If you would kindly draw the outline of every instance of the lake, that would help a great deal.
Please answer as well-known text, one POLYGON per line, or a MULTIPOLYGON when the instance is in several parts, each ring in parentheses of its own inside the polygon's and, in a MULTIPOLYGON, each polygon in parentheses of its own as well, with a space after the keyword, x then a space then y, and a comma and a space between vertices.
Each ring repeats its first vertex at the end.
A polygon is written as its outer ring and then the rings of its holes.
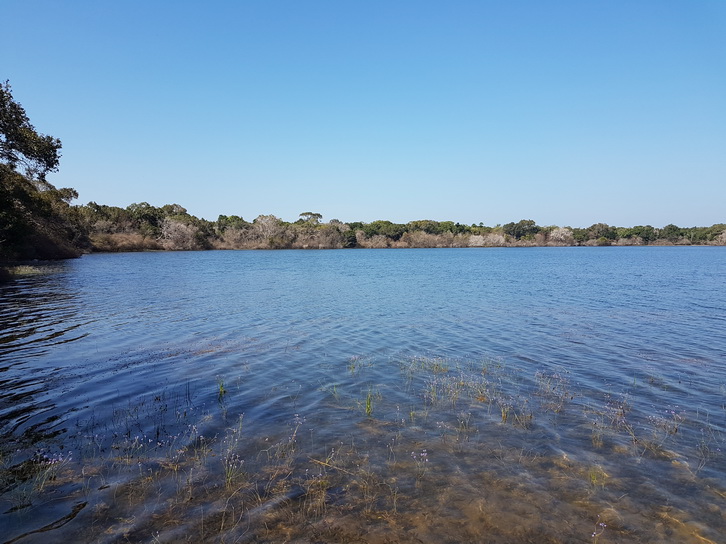
POLYGON ((38 271, 0 287, 0 540, 29 542, 558 542, 725 542, 726 530, 726 247, 614 247, 610 248, 532 248, 171 252, 88 255, 76 260, 38 265, 38 271))

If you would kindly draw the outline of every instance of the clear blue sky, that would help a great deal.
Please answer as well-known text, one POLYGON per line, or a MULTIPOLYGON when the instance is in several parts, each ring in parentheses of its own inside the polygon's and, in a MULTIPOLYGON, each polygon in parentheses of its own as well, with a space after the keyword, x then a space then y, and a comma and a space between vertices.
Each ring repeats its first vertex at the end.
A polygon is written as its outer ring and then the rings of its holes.
POLYGON ((134 202, 179 203, 194 215, 214 220, 220 214, 237 214, 250 221, 260 214, 274 214, 290 222, 307 210, 345 221, 435 219, 492 225, 531 218, 541 225, 588 226, 593 223, 704 226, 726 221, 726 0, 520 1, 308 1, 304 0, 204 1, 1 0, 0 79, 9 79, 15 95, 38 130, 63 140, 61 170, 49 178, 56 186, 71 186, 79 192, 80 200, 125 207, 134 202))

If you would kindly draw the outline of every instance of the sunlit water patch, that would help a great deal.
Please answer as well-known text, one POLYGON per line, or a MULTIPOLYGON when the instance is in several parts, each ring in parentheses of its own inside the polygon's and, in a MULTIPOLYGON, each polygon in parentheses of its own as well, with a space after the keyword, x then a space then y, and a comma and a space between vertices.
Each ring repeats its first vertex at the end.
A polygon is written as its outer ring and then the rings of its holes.
POLYGON ((0 476, 0 533, 7 542, 201 542, 722 542, 726 533, 725 378, 726 254, 721 248, 565 248, 561 249, 225 252, 92 255, 0 287, 0 425, 4 438, 0 476))

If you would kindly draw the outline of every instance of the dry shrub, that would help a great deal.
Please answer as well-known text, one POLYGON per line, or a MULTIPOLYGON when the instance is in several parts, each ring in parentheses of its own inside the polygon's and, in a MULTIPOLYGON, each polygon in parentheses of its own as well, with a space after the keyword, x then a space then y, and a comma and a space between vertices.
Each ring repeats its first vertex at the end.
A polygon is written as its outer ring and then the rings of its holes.
POLYGON ((97 234, 91 236, 91 243, 94 251, 107 252, 141 251, 152 250, 160 250, 164 248, 154 239, 135 233, 113 233, 109 234, 97 234))
POLYGON ((430 234, 422 231, 405 232, 400 240, 407 245, 404 247, 419 248, 441 247, 439 237, 434 234, 430 234))
POLYGON ((165 250, 190 250, 201 249, 198 242, 198 229, 194 226, 171 219, 165 218, 162 225, 161 242, 165 250))
POLYGON ((246 249, 250 246, 249 238, 250 238, 248 229, 227 228, 219 239, 213 241, 214 249, 246 249))
POLYGON ((386 236, 380 235, 375 235, 369 238, 367 237, 363 231, 357 231, 356 236, 357 246, 365 248, 388 248, 390 241, 386 236))
POLYGON ((343 248, 343 238, 340 231, 336 228, 331 226, 324 226, 312 230, 298 233, 291 246, 296 249, 339 249, 343 248))
POLYGON ((489 233, 485 235, 474 235, 469 238, 469 247, 502 247, 507 245, 506 240, 504 235, 496 233, 489 233))
POLYGON ((569 246, 574 245, 574 238, 571 229, 564 227, 558 227, 550 231, 546 238, 546 245, 553 246, 569 246))
POLYGON ((643 239, 637 236, 632 237, 624 238, 617 239, 616 245, 621 246, 639 246, 643 245, 643 239))

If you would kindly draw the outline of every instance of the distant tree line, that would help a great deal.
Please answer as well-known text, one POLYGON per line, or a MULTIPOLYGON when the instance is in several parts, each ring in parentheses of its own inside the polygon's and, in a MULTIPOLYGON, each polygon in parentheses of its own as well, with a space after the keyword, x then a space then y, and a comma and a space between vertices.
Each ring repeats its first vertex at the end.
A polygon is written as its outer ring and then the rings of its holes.
POLYGON ((68 188, 57 189, 46 180, 46 174, 57 170, 60 158, 61 143, 58 139, 38 133, 31 124, 22 106, 14 100, 9 82, 0 83, 0 263, 20 260, 69 258, 88 252, 140 251, 150 250, 374 248, 571 246, 726 244, 726 224, 716 224, 709 227, 681 227, 671 224, 659 229, 649 225, 623 228, 598 222, 587 228, 540 226, 530 219, 489 227, 482 223, 469 225, 447 221, 419 220, 401 224, 383 220, 369 222, 344 222, 334 219, 324 223, 322 214, 304 211, 295 222, 287 222, 273 215, 260 215, 250 222, 236 215, 220 215, 215 222, 197 218, 177 203, 157 207, 145 202, 131 204, 125 208, 91 202, 84 205, 70 205, 78 196, 75 190, 68 188))
POLYGON ((261 215, 249 222, 236 215, 221 215, 214 222, 192 216, 178 203, 155 208, 147 203, 133 204, 125 208, 100 205, 92 202, 86 205, 69 207, 69 211, 79 231, 79 238, 87 238, 91 251, 235 249, 293 249, 477 247, 685 245, 699 244, 726 245, 726 223, 706 227, 680 227, 671 224, 659 229, 651 226, 617 227, 598 222, 587 228, 576 228, 538 225, 531 219, 494 226, 469 225, 447 221, 419 220, 406 223, 395 223, 384 220, 369 222, 344 222, 334 219, 324 223, 320 213, 304 212, 295 222, 287 222, 273 215, 261 215))

